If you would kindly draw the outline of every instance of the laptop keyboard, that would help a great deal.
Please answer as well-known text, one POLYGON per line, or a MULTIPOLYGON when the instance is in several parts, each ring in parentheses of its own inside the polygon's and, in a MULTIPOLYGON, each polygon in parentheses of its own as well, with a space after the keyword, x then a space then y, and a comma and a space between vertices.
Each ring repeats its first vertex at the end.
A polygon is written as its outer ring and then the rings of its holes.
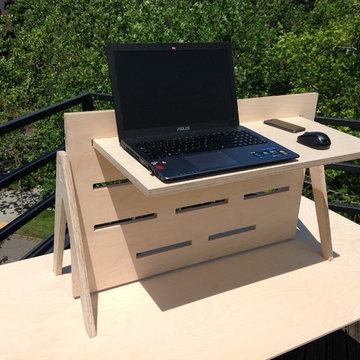
POLYGON ((212 150, 218 150, 226 148, 248 146, 250 145, 265 144, 267 141, 244 130, 233 130, 235 131, 215 132, 194 136, 188 136, 162 140, 153 140, 155 141, 137 143, 136 146, 146 154, 150 159, 154 159, 181 155, 182 154, 186 154, 212 150))

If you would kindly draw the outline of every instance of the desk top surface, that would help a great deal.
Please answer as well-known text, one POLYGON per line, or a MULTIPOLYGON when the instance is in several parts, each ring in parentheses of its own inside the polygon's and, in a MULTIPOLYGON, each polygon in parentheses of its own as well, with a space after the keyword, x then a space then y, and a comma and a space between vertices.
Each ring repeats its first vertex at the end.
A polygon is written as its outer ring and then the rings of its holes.
MULTIPOLYGON (((85 333, 79 299, 73 300, 71 293, 71 278, 68 265, 66 274, 56 277, 52 272, 52 255, 0 266, 0 278, 2 298, 0 329, 0 356, 1 360, 52 359, 100 359, 173 360, 199 359, 264 359, 276 356, 360 319, 360 235, 359 226, 330 211, 335 256, 333 262, 325 261, 321 255, 313 202, 302 198, 297 235, 295 239, 244 252, 160 275, 102 292, 97 295, 98 317, 98 336, 90 340, 85 333)), ((70 255, 65 252, 65 265, 70 263, 70 255)))
POLYGON ((174 192, 185 191, 198 188, 251 179, 256 177, 282 173, 286 171, 310 167, 354 159, 360 158, 360 139, 323 125, 300 117, 282 118, 282 119, 305 127, 307 131, 318 131, 325 132, 330 138, 332 142, 330 149, 326 150, 318 150, 310 148, 300 144, 296 141, 299 134, 294 134, 272 127, 265 125, 261 121, 245 123, 245 126, 271 139, 292 150, 300 155, 299 159, 294 161, 276 164, 209 176, 166 184, 150 174, 148 170, 120 147, 117 137, 100 139, 94 139, 93 144, 95 149, 98 151, 118 169, 125 176, 147 196, 154 196, 165 195, 174 192))

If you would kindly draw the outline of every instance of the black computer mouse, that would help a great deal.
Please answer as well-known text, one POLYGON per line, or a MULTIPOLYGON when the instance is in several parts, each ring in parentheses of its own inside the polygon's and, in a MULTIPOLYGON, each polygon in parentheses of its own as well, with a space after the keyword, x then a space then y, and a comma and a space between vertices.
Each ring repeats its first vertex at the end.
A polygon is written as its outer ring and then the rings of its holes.
POLYGON ((329 137, 324 133, 320 132, 305 132, 305 133, 297 137, 297 142, 315 149, 323 150, 329 148, 331 144, 331 141, 329 137))

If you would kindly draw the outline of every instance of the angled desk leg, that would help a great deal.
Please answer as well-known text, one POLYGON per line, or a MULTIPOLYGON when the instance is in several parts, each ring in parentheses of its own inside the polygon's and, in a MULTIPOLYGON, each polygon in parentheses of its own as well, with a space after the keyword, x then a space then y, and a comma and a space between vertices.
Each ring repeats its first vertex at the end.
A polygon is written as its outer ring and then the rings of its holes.
POLYGON ((70 236, 71 250, 72 271, 75 271, 79 282, 80 296, 85 326, 89 337, 96 337, 96 325, 94 309, 90 291, 84 251, 81 236, 81 232, 75 190, 73 182, 70 163, 66 153, 63 151, 57 152, 57 168, 56 191, 56 206, 54 240, 54 264, 53 268, 56 275, 61 274, 64 248, 65 224, 67 221, 70 236))
POLYGON ((310 171, 311 180, 315 204, 319 231, 321 243, 322 253, 324 258, 328 260, 333 260, 333 255, 331 233, 329 217, 327 194, 325 175, 325 171, 324 166, 317 166, 309 169, 310 171))
MULTIPOLYGON (((53 272, 57 275, 61 275, 62 273, 63 258, 65 241, 66 217, 64 204, 63 199, 59 190, 61 187, 60 175, 57 175, 56 182, 55 209, 55 214, 54 237, 54 253, 53 272)), ((57 174, 59 174, 60 169, 57 169, 57 174)))

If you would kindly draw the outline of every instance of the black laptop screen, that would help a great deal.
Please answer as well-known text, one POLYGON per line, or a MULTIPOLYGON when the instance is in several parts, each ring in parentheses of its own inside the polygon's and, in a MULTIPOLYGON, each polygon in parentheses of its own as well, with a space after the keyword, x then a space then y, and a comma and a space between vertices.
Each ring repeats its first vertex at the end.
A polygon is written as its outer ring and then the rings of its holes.
POLYGON ((115 107, 118 124, 119 132, 123 132, 163 128, 195 127, 207 124, 220 125, 233 125, 238 123, 233 71, 232 66, 231 51, 228 44, 223 44, 215 46, 200 44, 173 44, 123 45, 116 44, 108 48, 109 61, 115 107))

